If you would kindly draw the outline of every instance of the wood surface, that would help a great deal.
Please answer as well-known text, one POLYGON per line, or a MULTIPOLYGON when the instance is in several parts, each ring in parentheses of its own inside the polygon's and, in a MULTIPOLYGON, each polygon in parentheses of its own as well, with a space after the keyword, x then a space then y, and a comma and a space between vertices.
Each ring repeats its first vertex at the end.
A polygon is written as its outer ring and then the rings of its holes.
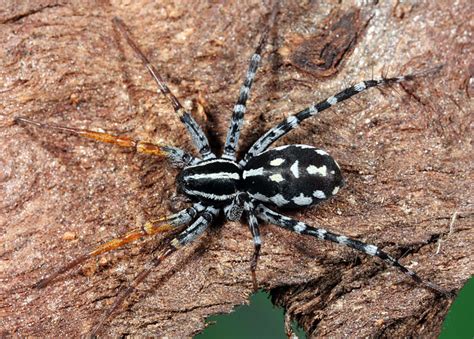
MULTIPOLYGON (((13 125, 12 118, 18 116, 75 127, 105 130, 151 141, 164 142, 194 151, 182 125, 141 64, 112 25, 111 18, 120 16, 174 91, 207 132, 215 151, 220 153, 237 93, 271 5, 263 1, 212 1, 0 1, 0 336, 76 337, 87 334, 113 302, 120 288, 132 280, 165 236, 149 239, 93 260, 64 275, 45 289, 31 289, 33 283, 83 252, 134 227, 145 219, 163 215, 185 204, 175 198, 175 178, 178 171, 162 161, 106 145, 38 129, 13 125)), ((456 293, 474 272, 472 108, 473 80, 472 1, 289 1, 282 4, 251 95, 242 134, 240 156, 264 132, 282 119, 359 81, 384 75, 395 76, 443 65, 441 71, 397 87, 370 90, 315 117, 276 144, 303 143, 325 148, 340 164, 347 184, 330 202, 309 209, 288 212, 294 218, 378 245, 430 281, 456 293)), ((290 317, 297 320, 310 336, 352 337, 437 336, 453 299, 441 299, 375 259, 343 247, 296 235, 274 226, 262 225, 263 248, 257 274, 261 288, 270 292, 274 302, 286 308, 290 317)), ((249 267, 253 245, 246 224, 220 221, 197 242, 174 255, 148 277, 104 328, 104 334, 116 337, 130 335, 189 337, 205 329, 207 316, 231 311, 236 305, 247 303, 252 290, 249 267)))

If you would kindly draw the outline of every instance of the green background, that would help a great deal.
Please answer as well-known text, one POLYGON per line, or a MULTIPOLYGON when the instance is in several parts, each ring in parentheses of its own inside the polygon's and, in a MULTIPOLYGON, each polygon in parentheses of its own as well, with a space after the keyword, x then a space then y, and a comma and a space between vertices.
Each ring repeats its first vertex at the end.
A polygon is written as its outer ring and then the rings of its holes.
MULTIPOLYGON (((195 337, 197 339, 207 339, 224 338, 228 339, 239 338, 286 338, 284 331, 284 320, 283 309, 274 307, 271 302, 267 293, 263 292, 258 292, 252 296, 250 305, 237 307, 231 314, 219 315, 208 318, 209 325, 205 331, 195 337)), ((474 278, 471 278, 462 289, 459 293, 448 314, 443 325, 443 329, 439 339, 470 339, 474 338, 474 278)), ((300 339, 305 337, 305 333, 294 324, 293 328, 300 339)))

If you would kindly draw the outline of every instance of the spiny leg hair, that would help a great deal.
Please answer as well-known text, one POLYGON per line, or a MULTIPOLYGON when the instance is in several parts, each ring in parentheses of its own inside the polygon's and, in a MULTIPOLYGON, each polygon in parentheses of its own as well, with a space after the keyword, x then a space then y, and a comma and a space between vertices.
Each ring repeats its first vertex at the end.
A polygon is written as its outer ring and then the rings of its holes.
POLYGON ((158 85, 159 89, 172 105, 175 112, 188 131, 194 144, 204 159, 209 159, 217 157, 211 151, 208 139, 199 125, 190 114, 190 113, 186 111, 180 102, 171 91, 161 76, 132 38, 127 28, 121 19, 114 17, 113 22, 123 35, 130 46, 138 56, 150 74, 158 85))
POLYGON ((31 120, 23 117, 17 117, 13 120, 18 124, 26 124, 41 128, 75 135, 100 142, 112 144, 122 147, 128 148, 138 153, 146 154, 168 159, 174 166, 182 168, 192 164, 198 163, 200 160, 194 157, 180 149, 172 146, 164 145, 160 145, 148 142, 137 140, 127 136, 116 136, 111 134, 84 129, 75 128, 52 124, 48 124, 31 120))
POLYGON ((44 288, 57 278, 60 275, 66 272, 87 260, 88 259, 116 249, 142 238, 169 231, 170 230, 190 223, 205 207, 201 203, 197 203, 190 207, 189 207, 172 215, 148 221, 143 226, 131 230, 121 237, 113 239, 77 257, 53 273, 37 282, 33 287, 36 288, 44 288))
POLYGON ((176 248, 170 245, 169 245, 162 250, 151 260, 146 263, 144 268, 137 275, 128 286, 121 289, 118 294, 112 305, 102 316, 99 322, 94 327, 89 335, 90 338, 96 338, 101 331, 105 323, 109 318, 122 304, 127 297, 131 295, 139 284, 145 280, 148 275, 168 257, 176 251, 176 248))
POLYGON ((122 304, 125 299, 130 296, 138 285, 145 280, 148 275, 168 257, 179 248, 188 244, 194 240, 206 230, 219 211, 219 210, 213 207, 206 207, 203 211, 199 213, 199 217, 187 228, 175 238, 150 261, 145 264, 145 268, 135 277, 128 287, 124 288, 119 292, 118 296, 114 302, 91 332, 91 336, 93 337, 100 333, 103 326, 108 319, 122 304))
POLYGON ((288 217, 273 211, 262 204, 258 204, 256 211, 258 217, 268 223, 276 225, 299 234, 312 236, 320 239, 337 243, 343 245, 372 256, 378 257, 391 266, 395 267, 418 283, 433 291, 442 295, 449 295, 449 292, 430 282, 423 279, 414 272, 401 264, 394 258, 374 245, 364 243, 364 242, 331 232, 325 229, 312 227, 305 223, 288 217))
POLYGON ((236 153, 240 134, 240 130, 242 126, 246 109, 246 103, 250 93, 251 87, 261 60, 261 54, 266 43, 269 32, 273 26, 278 9, 278 5, 274 5, 268 21, 262 34, 256 49, 251 58, 244 82, 240 90, 239 97, 234 107, 232 116, 228 130, 222 158, 228 159, 234 161, 236 160, 236 153))
POLYGON ((286 118, 277 125, 269 130, 256 141, 251 147, 240 163, 241 166, 245 166, 249 160, 267 149, 272 144, 292 130, 299 126, 300 123, 306 119, 316 115, 321 112, 347 99, 372 87, 374 87, 387 84, 387 85, 412 80, 422 74, 413 74, 391 78, 384 78, 376 80, 369 80, 363 81, 345 89, 338 93, 297 113, 286 118))

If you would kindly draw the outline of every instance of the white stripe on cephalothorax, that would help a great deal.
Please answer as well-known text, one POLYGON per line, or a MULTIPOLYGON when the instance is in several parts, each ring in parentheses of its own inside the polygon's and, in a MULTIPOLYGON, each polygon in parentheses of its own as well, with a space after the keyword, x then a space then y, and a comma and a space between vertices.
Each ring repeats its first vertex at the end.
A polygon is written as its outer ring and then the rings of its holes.
POLYGON ((238 193, 226 194, 218 195, 210 193, 200 191, 184 189, 184 192, 189 195, 202 197, 211 200, 215 200, 220 201, 229 200, 233 198, 238 193))
POLYGON ((212 180, 219 179, 230 179, 239 180, 240 178, 239 174, 234 172, 217 172, 215 173, 210 173, 198 174, 188 175, 184 177, 185 181, 187 179, 201 180, 199 179, 208 179, 212 180))
POLYGON ((243 179, 245 179, 249 177, 255 176, 259 176, 263 175, 263 167, 260 167, 260 168, 245 170, 243 172, 243 179))
POLYGON ((231 161, 223 159, 212 159, 214 160, 205 161, 198 163, 198 164, 186 167, 186 169, 196 168, 205 166, 211 164, 219 163, 230 164, 234 165, 236 168, 240 168, 240 166, 236 163, 233 161, 231 161))

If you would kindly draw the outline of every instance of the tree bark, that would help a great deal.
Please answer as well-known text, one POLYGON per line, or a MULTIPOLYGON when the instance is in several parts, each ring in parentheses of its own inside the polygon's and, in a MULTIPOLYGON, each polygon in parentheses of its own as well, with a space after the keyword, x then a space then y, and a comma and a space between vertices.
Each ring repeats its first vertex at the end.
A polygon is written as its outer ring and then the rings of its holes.
MULTIPOLYGON (((13 116, 76 127, 104 130, 193 149, 187 133, 141 64, 110 22, 115 15, 121 17, 179 98, 188 106, 207 132, 215 151, 221 150, 232 109, 249 60, 270 9, 268 3, 257 1, 226 3, 153 1, 114 2, 46 1, 17 2, 4 0, 0 7, 0 105, 1 109, 0 176, 0 301, 0 334, 24 336, 77 336, 86 334, 114 301, 121 286, 126 286, 151 258, 153 250, 165 236, 148 239, 106 255, 64 275, 45 289, 32 289, 30 285, 83 252, 134 227, 142 220, 167 214, 176 207, 174 196, 177 170, 153 158, 45 130, 11 125, 13 116)), ((449 290, 458 291, 473 272, 472 183, 473 163, 471 142, 473 77, 472 4, 468 0, 455 2, 369 2, 361 6, 352 1, 283 2, 252 92, 241 138, 241 156, 260 135, 283 118, 333 94, 351 84, 385 74, 396 76, 444 65, 441 71, 399 86, 366 92, 307 121, 277 144, 303 143, 324 148, 340 163, 347 185, 334 199, 320 206, 288 213, 294 218, 378 245, 425 278, 449 290)), ((268 225, 262 225, 263 248, 257 274, 260 286, 272 294, 274 302, 286 308, 311 336, 437 336, 452 299, 441 299, 381 262, 346 248, 305 237, 268 225)), ((252 290, 249 266, 253 245, 246 225, 222 221, 192 245, 180 251, 154 271, 105 326, 105 333, 112 336, 139 335, 191 336, 203 330, 207 316, 232 310, 236 305, 247 303, 252 290)))

